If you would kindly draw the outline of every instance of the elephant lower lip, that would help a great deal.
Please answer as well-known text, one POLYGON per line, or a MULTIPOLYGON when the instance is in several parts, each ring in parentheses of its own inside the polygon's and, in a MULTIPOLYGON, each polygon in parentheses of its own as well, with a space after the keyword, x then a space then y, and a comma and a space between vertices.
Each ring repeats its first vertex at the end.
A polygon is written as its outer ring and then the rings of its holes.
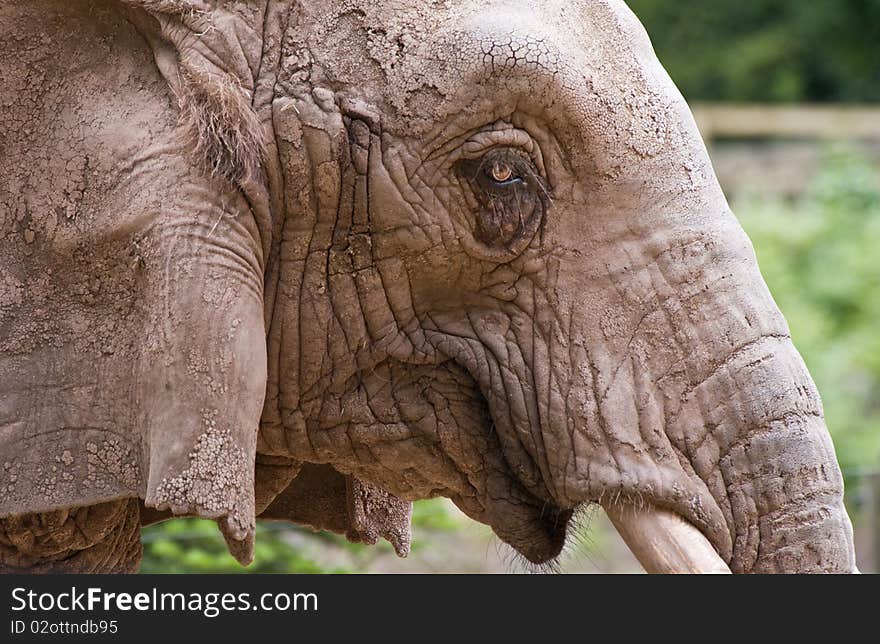
POLYGON ((562 510, 548 504, 543 506, 534 518, 534 523, 520 534, 499 535, 520 554, 531 563, 539 565, 548 563, 558 557, 564 546, 570 521, 573 515, 573 510, 562 510))

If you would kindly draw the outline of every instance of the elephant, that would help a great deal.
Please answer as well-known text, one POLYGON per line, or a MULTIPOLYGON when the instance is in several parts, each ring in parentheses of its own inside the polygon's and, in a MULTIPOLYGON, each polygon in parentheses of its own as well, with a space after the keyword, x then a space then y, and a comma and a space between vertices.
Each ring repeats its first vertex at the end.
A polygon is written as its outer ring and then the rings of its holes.
POLYGON ((139 567, 141 527, 179 515, 215 519, 232 554, 245 566, 252 558, 256 519, 288 521, 370 544, 386 538, 402 557, 409 551, 411 502, 444 496, 535 565, 553 563, 565 545, 576 513, 600 505, 648 572, 855 573, 852 527, 843 502, 843 481, 816 388, 758 268, 755 251, 725 199, 689 107, 661 65, 643 27, 622 0, 321 0, 7 0, 0 8, 0 480, 0 567, 7 572, 134 572, 139 567))

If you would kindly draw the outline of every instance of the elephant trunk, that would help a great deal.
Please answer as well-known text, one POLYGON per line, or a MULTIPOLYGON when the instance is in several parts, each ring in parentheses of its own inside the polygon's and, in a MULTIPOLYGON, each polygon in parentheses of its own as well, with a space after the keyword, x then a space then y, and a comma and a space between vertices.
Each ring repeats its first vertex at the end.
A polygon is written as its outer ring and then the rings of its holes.
POLYGON ((725 515, 733 542, 731 567, 734 572, 772 573, 821 572, 852 572, 855 566, 851 524, 843 504, 843 481, 824 420, 819 395, 803 361, 788 337, 768 336, 751 343, 738 351, 691 393, 679 417, 681 426, 672 430, 672 436, 701 436, 690 424, 703 422, 705 429, 701 445, 685 440, 683 445, 696 471, 706 482, 725 515))
MULTIPOLYGON (((576 305, 572 346, 557 354, 559 363, 569 358, 573 387, 558 387, 552 374, 535 385, 540 398, 548 399, 545 427, 571 427, 564 435, 545 429, 543 443, 553 494, 563 506, 579 500, 598 500, 648 569, 720 570, 725 562, 732 572, 852 572, 855 568, 852 529, 843 504, 843 480, 824 420, 818 391, 758 270, 753 248, 731 214, 717 224, 676 236, 661 233, 626 248, 625 258, 603 283, 597 270, 576 280, 580 290, 563 296, 576 305), (711 543, 721 561, 714 559, 692 527, 711 543), (609 319, 608 311, 627 310, 627 318, 609 319), (678 551, 690 550, 695 558, 679 557, 678 551)), ((585 264, 569 264, 573 273, 585 264)))
MULTIPOLYGON (((713 306, 699 311, 710 330, 697 328, 695 336, 714 339, 697 343, 678 378, 649 377, 648 382, 659 382, 666 435, 687 476, 710 493, 701 512, 687 504, 667 505, 690 521, 692 512, 699 526, 736 573, 852 572, 855 568, 852 528, 843 503, 843 480, 824 418, 819 394, 804 363, 789 337, 787 327, 762 283, 754 289, 734 288, 706 299, 713 306), (724 523, 713 535, 711 524, 724 523), (699 517, 714 517, 699 525, 699 517)), ((612 507, 611 515, 624 534, 643 531, 645 521, 659 534, 667 534, 664 519, 620 522, 620 512, 612 507)), ((707 571, 716 571, 718 562, 710 559, 696 562, 707 571)), ((690 544, 696 554, 703 551, 697 540, 677 536, 690 544)), ((756 270, 736 276, 756 283, 756 270)))
MULTIPOLYGON (((802 361, 788 339, 768 339, 740 352, 723 371, 696 389, 688 407, 679 414, 680 426, 670 429, 670 438, 690 461, 690 465, 704 482, 724 516, 731 539, 730 570, 737 573, 792 573, 815 572, 846 573, 855 571, 852 529, 843 501, 843 481, 821 411, 818 395, 802 361), (688 423, 703 423, 706 431, 701 434, 688 423)), ((648 571, 723 572, 724 562, 707 548, 708 540, 679 518, 652 506, 623 505, 608 505, 608 514, 623 537, 648 571)))

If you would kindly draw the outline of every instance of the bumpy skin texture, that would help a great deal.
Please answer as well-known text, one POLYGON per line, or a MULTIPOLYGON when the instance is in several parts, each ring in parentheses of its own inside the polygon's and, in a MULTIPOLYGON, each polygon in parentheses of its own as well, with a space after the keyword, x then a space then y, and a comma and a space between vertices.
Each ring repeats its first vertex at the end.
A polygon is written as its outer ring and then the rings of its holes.
POLYGON ((50 574, 55 573, 137 572, 142 554, 140 536, 141 522, 137 499, 121 499, 91 506, 6 517, 0 526, 0 573, 50 574))
MULTIPOLYGON (((761 277, 749 241, 728 209, 689 111, 656 59, 642 27, 620 0, 530 2, 345 0, 323 2, 143 0, 76 2, 12 0, 0 7, 0 137, 0 412, 2 557, 6 567, 76 564, 75 545, 51 536, 67 509, 140 498, 142 523, 180 513, 217 518, 235 556, 249 560, 256 514, 335 530, 369 543, 382 535, 407 552, 409 501, 444 494, 533 562, 547 562, 561 551, 571 514, 586 503, 648 503, 675 511, 702 530, 735 572, 852 571, 852 532, 842 502, 842 482, 815 388, 761 277)), ((73 512, 84 521, 117 526, 105 540, 119 554, 92 556, 91 569, 128 570, 132 552, 125 521, 85 509, 73 512)))

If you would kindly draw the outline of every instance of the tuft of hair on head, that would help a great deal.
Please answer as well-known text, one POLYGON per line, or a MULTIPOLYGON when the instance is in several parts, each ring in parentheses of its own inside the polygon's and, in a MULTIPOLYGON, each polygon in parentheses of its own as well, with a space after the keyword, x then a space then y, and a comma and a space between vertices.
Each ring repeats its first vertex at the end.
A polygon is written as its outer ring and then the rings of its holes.
POLYGON ((197 161, 213 176, 221 176, 240 185, 260 173, 266 155, 265 142, 262 128, 246 91, 238 79, 228 74, 208 72, 192 66, 180 64, 180 84, 176 89, 182 123, 197 161))
POLYGON ((207 8, 206 3, 200 0, 122 0, 122 3, 135 7, 147 10, 152 13, 171 15, 182 17, 192 17, 207 13, 207 8))

